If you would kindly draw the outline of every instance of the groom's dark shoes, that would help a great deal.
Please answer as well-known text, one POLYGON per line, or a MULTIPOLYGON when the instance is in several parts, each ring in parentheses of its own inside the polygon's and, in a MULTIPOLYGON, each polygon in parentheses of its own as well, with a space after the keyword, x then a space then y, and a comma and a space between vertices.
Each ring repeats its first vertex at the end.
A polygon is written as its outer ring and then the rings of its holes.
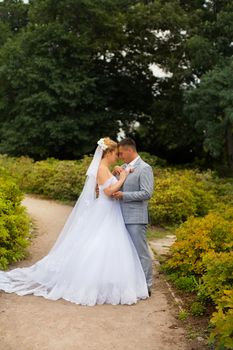
POLYGON ((151 289, 152 288, 148 287, 148 294, 150 298, 151 296, 151 289))

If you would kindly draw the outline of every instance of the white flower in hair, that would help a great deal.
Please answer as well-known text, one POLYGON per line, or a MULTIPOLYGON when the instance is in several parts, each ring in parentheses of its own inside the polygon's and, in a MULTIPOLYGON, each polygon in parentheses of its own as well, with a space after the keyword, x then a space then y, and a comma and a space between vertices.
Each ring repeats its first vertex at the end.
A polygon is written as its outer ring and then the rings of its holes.
POLYGON ((104 139, 105 138, 101 138, 97 143, 102 149, 103 151, 107 149, 109 147, 105 144, 104 139))

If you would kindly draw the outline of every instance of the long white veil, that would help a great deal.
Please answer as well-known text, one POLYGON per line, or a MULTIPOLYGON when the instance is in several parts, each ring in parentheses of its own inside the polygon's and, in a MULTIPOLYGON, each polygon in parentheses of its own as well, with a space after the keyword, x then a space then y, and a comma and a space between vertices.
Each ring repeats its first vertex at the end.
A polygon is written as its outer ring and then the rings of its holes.
POLYGON ((72 230, 73 227, 76 226, 77 222, 81 220, 83 216, 90 207, 95 200, 96 199, 96 195, 95 191, 96 187, 96 180, 98 168, 103 154, 103 149, 98 145, 96 149, 92 160, 90 165, 87 170, 86 175, 87 177, 82 191, 66 222, 57 239, 55 243, 49 253, 53 252, 60 246, 63 241, 72 230))

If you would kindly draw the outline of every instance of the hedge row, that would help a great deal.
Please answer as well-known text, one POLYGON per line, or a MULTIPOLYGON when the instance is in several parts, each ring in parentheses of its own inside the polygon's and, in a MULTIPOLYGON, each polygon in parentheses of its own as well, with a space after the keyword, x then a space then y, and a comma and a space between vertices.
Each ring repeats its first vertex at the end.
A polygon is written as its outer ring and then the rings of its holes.
POLYGON ((169 168, 164 169, 154 169, 155 177, 155 190, 149 206, 151 219, 153 224, 168 225, 179 224, 191 216, 202 216, 208 213, 209 210, 214 207, 216 201, 216 197, 214 189, 213 176, 211 172, 204 172, 202 173, 197 170, 180 170, 169 168))
POLYGON ((26 248, 29 244, 29 236, 30 222, 24 207, 20 204, 23 197, 23 193, 19 189, 17 185, 11 180, 4 178, 6 177, 1 176, 0 179, 0 269, 5 270, 9 264, 20 260, 25 257, 26 253, 26 248))
MULTIPOLYGON (((151 164, 153 168, 155 177, 155 190, 149 205, 150 216, 152 224, 168 225, 179 224, 187 219, 190 215, 199 216, 204 216, 209 210, 213 208, 216 202, 216 195, 224 195, 221 193, 216 193, 216 186, 214 186, 213 175, 210 171, 202 173, 196 170, 180 170, 164 167, 164 161, 156 157, 142 152, 141 157, 151 164)), ((84 183, 86 170, 91 161, 91 157, 85 156, 82 160, 72 161, 62 161, 52 158, 45 160, 36 162, 27 157, 13 158, 2 155, 0 158, 0 164, 8 173, 12 177, 16 180, 21 190, 28 193, 36 193, 50 198, 74 202, 76 201, 80 194, 84 183)))
POLYGON ((182 288, 188 291, 196 291, 197 295, 197 300, 204 304, 210 301, 216 306, 216 311, 212 316, 209 324, 213 327, 210 337, 210 342, 216 346, 216 349, 233 349, 233 248, 233 207, 228 205, 221 205, 219 208, 211 211, 205 216, 201 218, 191 217, 176 230, 177 239, 171 248, 172 255, 165 265, 165 269, 178 288, 182 288))

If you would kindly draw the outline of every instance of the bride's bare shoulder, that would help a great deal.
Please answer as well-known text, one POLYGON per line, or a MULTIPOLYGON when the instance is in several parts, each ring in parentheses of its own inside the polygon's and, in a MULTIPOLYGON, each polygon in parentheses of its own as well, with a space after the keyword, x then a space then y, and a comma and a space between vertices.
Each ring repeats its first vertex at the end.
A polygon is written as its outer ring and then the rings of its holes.
POLYGON ((107 180, 108 180, 108 177, 109 179, 111 175, 110 171, 106 165, 104 165, 100 164, 97 174, 97 182, 100 186, 101 185, 107 180))

